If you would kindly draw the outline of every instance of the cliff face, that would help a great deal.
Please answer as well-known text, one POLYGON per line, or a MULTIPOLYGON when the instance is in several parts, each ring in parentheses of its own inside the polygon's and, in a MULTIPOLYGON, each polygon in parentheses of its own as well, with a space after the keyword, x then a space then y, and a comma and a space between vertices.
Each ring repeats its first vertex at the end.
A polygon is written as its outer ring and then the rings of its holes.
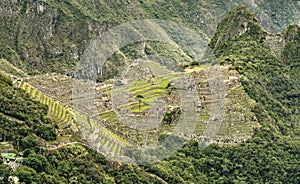
MULTIPOLYGON (((90 40, 98 36, 110 27, 136 19, 153 18, 175 21, 192 28, 198 32, 203 32, 208 36, 213 33, 219 20, 221 20, 230 9, 240 3, 245 3, 271 31, 281 29, 292 22, 297 22, 299 11, 299 4, 295 1, 284 1, 284 4, 271 1, 245 0, 242 2, 235 0, 224 2, 218 0, 198 1, 189 0, 188 2, 180 0, 170 1, 139 1, 135 0, 125 1, 112 1, 108 0, 94 1, 82 1, 78 0, 66 1, 44 0, 4 0, 0 2, 1 8, 0 20, 1 24, 0 31, 0 57, 6 59, 18 67, 32 74, 43 72, 59 72, 65 74, 70 74, 90 40)), ((246 24, 243 29, 246 29, 246 24)))
POLYGON ((78 19, 74 17, 66 15, 62 10, 54 6, 51 6, 42 2, 32 1, 24 1, 16 2, 6 1, 1 1, 2 12, 1 13, 1 22, 3 26, 1 26, 1 57, 6 58, 15 65, 29 72, 37 72, 36 69, 42 72, 55 70, 62 71, 69 71, 79 58, 79 55, 83 50, 90 36, 90 31, 88 28, 88 22, 83 19, 78 19))

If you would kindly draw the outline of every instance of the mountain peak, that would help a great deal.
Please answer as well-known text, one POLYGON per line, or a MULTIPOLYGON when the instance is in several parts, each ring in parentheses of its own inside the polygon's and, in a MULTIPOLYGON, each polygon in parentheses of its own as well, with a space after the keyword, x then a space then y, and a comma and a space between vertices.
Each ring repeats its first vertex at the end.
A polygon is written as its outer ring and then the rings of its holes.
POLYGON ((226 42, 227 40, 231 40, 235 39, 235 38, 245 34, 248 34, 257 38, 260 38, 265 31, 263 30, 254 14, 249 11, 244 5, 240 5, 235 8, 231 11, 228 14, 218 25, 217 29, 213 37, 210 42, 209 46, 215 49, 222 45, 222 43, 226 42))
POLYGON ((300 39, 300 26, 296 24, 291 24, 293 25, 289 25, 283 32, 284 37, 286 41, 298 41, 299 43, 300 39))

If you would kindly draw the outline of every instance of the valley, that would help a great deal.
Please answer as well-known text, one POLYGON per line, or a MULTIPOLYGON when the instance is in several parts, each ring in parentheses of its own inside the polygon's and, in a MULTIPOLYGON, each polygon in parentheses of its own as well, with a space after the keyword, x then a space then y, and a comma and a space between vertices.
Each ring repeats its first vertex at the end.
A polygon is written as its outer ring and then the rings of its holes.
POLYGON ((296 1, 280 1, 250 0, 223 2, 218 0, 184 1, 180 0, 168 1, 144 1, 130 0, 126 1, 36 0, 12 1, 3 0, 0 4, 0 109, 0 183, 7 183, 10 178, 18 179, 21 183, 188 183, 296 183, 300 181, 299 154, 300 142, 299 85, 299 48, 300 39, 299 18, 300 4, 296 1))

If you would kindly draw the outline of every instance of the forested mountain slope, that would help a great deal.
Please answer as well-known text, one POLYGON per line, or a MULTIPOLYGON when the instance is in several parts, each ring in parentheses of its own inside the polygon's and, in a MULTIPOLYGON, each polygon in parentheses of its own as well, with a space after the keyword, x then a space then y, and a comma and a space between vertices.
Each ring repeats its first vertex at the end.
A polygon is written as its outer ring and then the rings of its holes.
POLYGON ((221 64, 239 72, 241 75, 241 81, 249 96, 260 104, 253 110, 263 127, 255 133, 252 139, 233 147, 228 147, 210 146, 202 151, 199 150, 198 143, 192 141, 186 144, 186 146, 175 155, 165 161, 149 166, 150 170, 166 180, 174 182, 190 180, 196 183, 272 183, 280 182, 289 183, 298 183, 300 170, 299 163, 300 141, 299 132, 300 128, 299 113, 299 55, 300 51, 299 43, 300 29, 298 25, 292 25, 283 31, 277 34, 271 34, 264 31, 253 14, 244 7, 238 7, 233 10, 219 23, 216 31, 210 42, 211 49, 213 49, 221 64))
POLYGON ((282 134, 290 137, 299 136, 300 130, 299 126, 300 114, 298 105, 299 103, 299 91, 300 87, 299 78, 299 62, 299 52, 300 28, 296 24, 288 26, 285 30, 277 34, 270 34, 263 30, 259 25, 255 17, 244 8, 240 8, 232 12, 220 23, 214 36, 211 40, 210 45, 214 50, 221 63, 230 65, 233 70, 237 70, 242 76, 241 81, 245 89, 253 100, 254 98, 272 118, 272 124, 282 134))
MULTIPOLYGON (((16 171, 12 171, 8 165, 0 163, 1 183, 7 183, 8 176, 12 175, 27 183, 299 183, 300 179, 299 102, 299 67, 300 29, 298 25, 290 25, 283 31, 277 34, 271 34, 265 31, 252 13, 244 7, 237 7, 228 14, 219 24, 210 42, 210 46, 218 58, 220 64, 238 72, 241 77, 242 86, 246 92, 258 105, 252 110, 262 127, 256 130, 252 138, 246 141, 233 146, 221 146, 214 144, 202 149, 202 144, 195 140, 190 140, 172 156, 162 161, 144 166, 129 165, 109 160, 82 143, 77 142, 56 147, 46 147, 59 139, 59 134, 57 125, 47 117, 47 106, 43 105, 26 95, 24 90, 14 87, 6 75, 1 75, 0 83, 1 87, 0 126, 1 141, 8 145, 4 150, 20 154, 23 158, 22 166, 18 167, 16 171)), ((77 29, 81 32, 71 31, 74 37, 71 37, 67 32, 55 30, 53 34, 68 34, 61 37, 57 35, 46 40, 42 41, 39 36, 44 34, 42 30, 32 28, 31 33, 37 30, 36 37, 27 34, 22 42, 15 38, 14 31, 1 31, 1 56, 22 68, 19 64, 23 63, 27 71, 35 72, 44 66, 50 66, 41 72, 70 70, 69 63, 75 64, 78 59, 69 60, 72 55, 73 51, 63 50, 70 47, 75 48, 74 54, 84 50, 84 41, 89 34, 81 33, 88 30, 81 27, 91 20, 105 19, 106 16, 99 16, 95 13, 88 13, 80 3, 71 3, 51 1, 44 1, 43 6, 37 9, 35 4, 32 11, 28 10, 28 16, 32 12, 41 12, 35 16, 39 20, 47 20, 39 17, 47 15, 47 10, 41 8, 51 3, 52 9, 68 16, 59 16, 62 30, 77 29), (36 47, 38 42, 49 46, 36 47), (29 64, 31 61, 37 65, 33 67, 29 64), (29 48, 33 48, 29 53, 24 52, 29 48), (76 21, 79 15, 82 22, 76 21), (29 59, 25 56, 34 57, 29 59)), ((18 6, 22 7, 20 13, 27 13, 27 1, 18 1, 18 6)), ((115 13, 115 17, 119 24, 125 16, 115 13)), ((108 2, 101 4, 100 8, 117 5, 108 2)), ((145 1, 146 6, 155 7, 156 3, 145 1)), ((18 23, 10 18, 6 23, 18 23)), ((28 22, 17 26, 28 26, 28 22)), ((111 13, 110 9, 106 9, 106 14, 111 13)), ((6 11, 12 14, 19 11, 6 11)), ((114 20, 111 16, 105 21, 114 20)), ((5 6, 10 5, 15 6, 6 2, 5 6)), ((120 7, 120 11, 126 10, 120 7)))
POLYGON ((31 74, 51 72, 59 72, 63 74, 72 74, 74 68, 80 57, 90 42, 92 40, 114 26, 134 20, 145 19, 159 19, 173 21, 193 29, 198 33, 203 35, 203 39, 208 39, 214 31, 218 22, 224 17, 229 10, 238 4, 245 4, 255 12, 267 30, 274 32, 281 30, 293 22, 299 22, 299 18, 300 6, 299 1, 281 0, 276 1, 262 0, 225 1, 216 0, 198 1, 194 0, 184 1, 180 0, 154 1, 140 1, 136 0, 120 1, 101 0, 99 1, 87 1, 75 0, 65 1, 43 0, 16 0, 12 1, 8 0, 1 1, 0 18, 0 36, 1 40, 0 47, 0 57, 6 59, 19 68, 31 74))
POLYGON ((155 182, 159 183, 160 179, 151 174, 147 173, 137 166, 125 165, 112 161, 107 160, 104 156, 77 142, 73 142, 69 144, 63 144, 57 145, 56 141, 63 141, 58 139, 60 132, 58 132, 58 126, 51 121, 47 115, 48 107, 33 100, 21 89, 14 87, 11 80, 1 72, 0 77, 0 87, 1 91, 0 102, 0 152, 3 153, 5 152, 14 153, 22 157, 21 165, 16 170, 12 170, 11 166, 4 164, 2 158, 0 161, 0 183, 7 184, 9 176, 17 176, 21 182, 30 183, 70 183, 74 182, 85 183, 120 183, 130 181, 139 181, 140 183, 155 182))

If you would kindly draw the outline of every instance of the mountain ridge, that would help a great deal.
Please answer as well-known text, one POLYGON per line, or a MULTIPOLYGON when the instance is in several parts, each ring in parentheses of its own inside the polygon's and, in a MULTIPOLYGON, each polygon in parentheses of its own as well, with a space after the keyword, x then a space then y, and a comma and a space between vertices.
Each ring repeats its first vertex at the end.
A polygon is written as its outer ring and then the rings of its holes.
MULTIPOLYGON (((298 25, 292 25, 282 32, 275 34, 268 33, 256 22, 253 24, 249 24, 249 29, 247 31, 241 32, 240 26, 237 27, 233 24, 227 24, 228 20, 224 19, 220 24, 219 31, 216 32, 209 45, 214 49, 216 55, 221 59, 221 63, 226 64, 230 64, 232 68, 237 70, 243 76, 241 81, 251 97, 265 105, 268 100, 274 100, 267 109, 270 111, 277 105, 281 108, 277 113, 280 111, 281 117, 290 115, 292 119, 297 117, 298 111, 292 99, 296 100, 298 95, 299 83, 297 81, 297 68, 299 61, 298 55, 299 51, 298 43, 300 31, 298 25), (237 34, 228 39, 226 33, 228 28, 221 25, 227 25, 233 29, 237 29, 237 34), (294 104, 294 109, 296 113, 294 117, 288 109, 291 108, 291 104, 294 104), (267 39, 276 36, 280 38, 274 43, 267 39), (264 97, 259 97, 256 95, 262 92, 263 90, 268 99, 264 97), (264 67, 264 71, 257 66, 264 67), (289 98, 288 96, 293 96, 293 99, 289 98), (291 81, 295 84, 291 86, 291 81), (217 42, 216 40, 221 40, 221 42, 217 42), (279 48, 278 45, 284 45, 279 48), (290 105, 286 106, 288 102, 290 105)), ((236 12, 246 11, 246 7, 239 7, 233 10, 234 14, 236 12)), ((297 119, 292 121, 296 123, 297 119)), ((250 19, 252 20, 253 14, 250 19)), ((229 17, 233 14, 231 13, 229 17)))
POLYGON ((223 18, 228 11, 233 7, 241 3, 245 4, 262 15, 262 20, 268 20, 275 30, 275 21, 281 29, 290 23, 290 17, 297 17, 300 11, 299 4, 295 2, 284 0, 286 6, 290 11, 280 11, 283 6, 282 2, 250 0, 223 2, 218 0, 200 1, 199 2, 190 0, 187 3, 180 0, 172 1, 141 1, 133 0, 124 2, 120 1, 106 1, 102 0, 97 2, 89 1, 85 3, 79 0, 65 1, 43 0, 35 0, 11 1, 5 0, 1 2, 1 34, 0 57, 7 60, 19 68, 33 75, 40 73, 58 72, 64 74, 72 75, 76 64, 90 41, 109 29, 117 25, 133 20, 153 18, 179 22, 199 33, 203 32, 209 37, 215 29, 218 21, 223 18))
MULTIPOLYGON (((11 80, 1 77, 1 97, 8 103, 0 105, 1 113, 11 107, 12 113, 21 113, 21 117, 27 119, 27 123, 35 128, 29 129, 20 122, 8 119, 0 115, 2 140, 16 138, 14 142, 4 142, 14 148, 13 152, 20 153, 24 159, 22 165, 14 171, 0 161, 0 170, 1 176, 0 183, 6 183, 9 176, 13 174, 26 183, 102 183, 150 183, 157 182, 182 183, 186 182, 199 183, 296 183, 300 180, 299 155, 300 142, 299 135, 299 57, 299 26, 289 26, 283 33, 285 43, 283 47, 277 47, 281 38, 280 34, 275 37, 261 30, 258 24, 253 23, 254 32, 237 28, 234 40, 226 37, 227 29, 223 30, 221 25, 215 33, 211 46, 215 53, 221 66, 228 68, 230 74, 238 72, 241 87, 256 104, 252 110, 261 125, 261 129, 255 129, 252 138, 233 146, 220 146, 213 144, 203 149, 201 142, 193 140, 188 141, 174 155, 159 162, 143 166, 130 165, 108 160, 102 155, 79 143, 71 144, 63 144, 56 149, 46 148, 34 134, 36 133, 41 136, 52 139, 59 134, 52 122, 46 118, 47 107, 29 98, 23 90, 14 88, 11 80), (52 126, 43 126, 51 133, 44 134, 40 127, 36 126, 37 122, 42 124, 47 123, 52 126), (20 103, 31 104, 31 109, 25 107, 20 103), (14 112, 14 106, 24 110, 14 112), (24 135, 29 137, 20 140, 24 135), (263 37, 273 37, 268 40, 263 37), (281 54, 277 56, 278 48, 281 54), (217 44, 217 40, 222 40, 217 44), (31 113, 23 114, 27 111, 31 113)), ((190 66, 189 70, 200 70, 195 66, 190 66)), ((203 85, 205 85, 205 81, 200 81, 203 85)), ((246 9, 244 14, 249 15, 246 9)), ((13 69, 8 71, 18 71, 13 69)))

